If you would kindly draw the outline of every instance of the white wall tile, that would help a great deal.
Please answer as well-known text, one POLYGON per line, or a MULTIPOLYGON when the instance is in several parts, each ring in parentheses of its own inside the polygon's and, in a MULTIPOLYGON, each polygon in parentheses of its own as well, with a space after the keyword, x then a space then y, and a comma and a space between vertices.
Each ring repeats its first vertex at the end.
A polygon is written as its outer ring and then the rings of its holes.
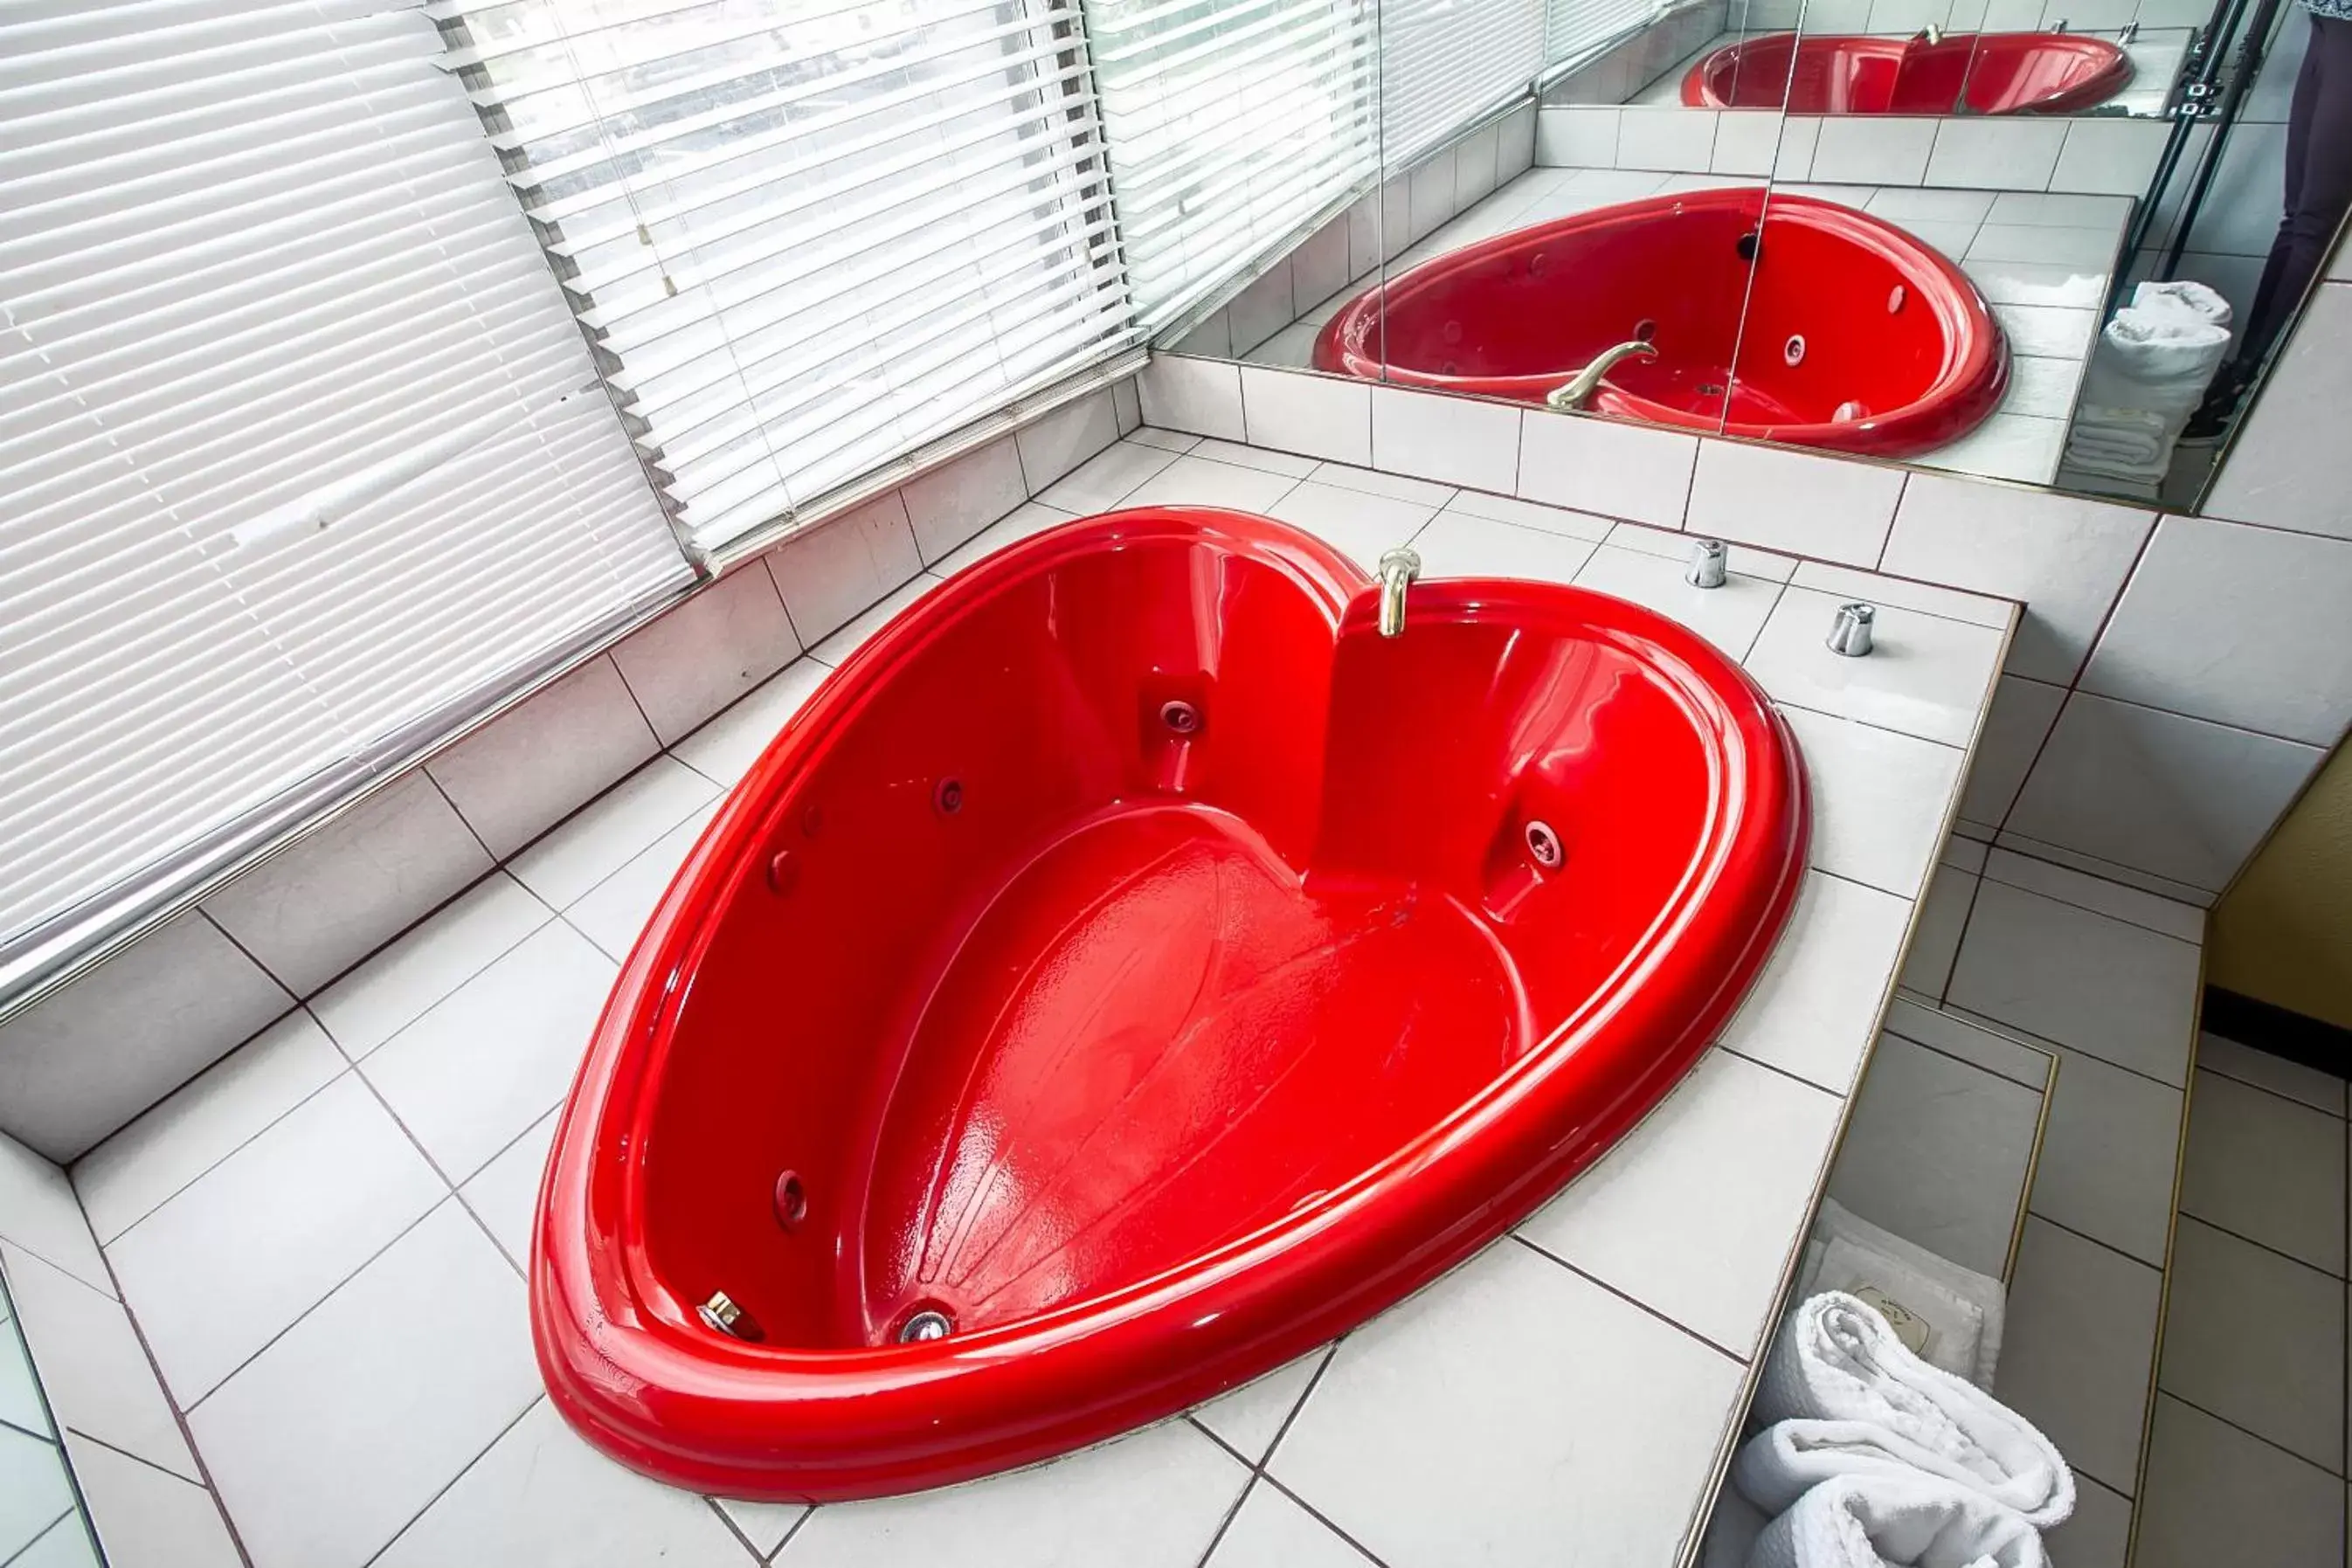
POLYGON ((2212 892, 2224 886, 2326 755, 2315 747, 2077 692, 2070 696, 2005 825, 2021 834, 2212 892))
POLYGON ((541 1399, 510 1427, 373 1561, 382 1568, 447 1568, 461 1562, 566 1564, 568 1568, 620 1568, 659 1563, 670 1568, 744 1568, 743 1550, 716 1513, 696 1494, 657 1483, 607 1458, 573 1433, 549 1400, 541 1399))
POLYGON ((1360 465, 1371 462, 1371 384, 1360 381, 1245 365, 1240 368, 1246 439, 1257 445, 1360 465))
MULTIPOLYGON (((1300 243, 1289 260, 1293 290, 1292 311, 1294 318, 1304 316, 1346 287, 1350 277, 1348 229, 1345 215, 1341 214, 1300 243)), ((1131 389, 1131 380, 1118 384, 1131 389)))
POLYGON ((2195 1075, 2192 1107, 2183 1154, 2180 1211, 2339 1278, 2346 1267, 2346 1134, 2342 1118, 2202 1069, 2195 1075))
MULTIPOLYGON (((930 473, 909 481, 899 491, 923 562, 935 562, 1029 498, 1017 438, 1004 438, 986 444, 930 473)), ((1130 404, 1135 396, 1128 382, 1113 389, 1114 423, 1118 423, 1118 391, 1124 388, 1130 404)), ((1089 430, 1099 434, 1098 422, 1089 415, 1089 430)))
POLYGON ((903 503, 895 491, 849 513, 785 539, 767 554, 767 564, 802 645, 813 645, 919 573, 923 567, 903 503))
POLYGON ((1773 171, 1775 179, 1786 181, 1806 181, 1811 179, 1822 119, 1815 116, 1792 115, 1782 118, 1773 171))
POLYGON ((191 1427, 256 1568, 360 1568, 532 1404, 541 1390, 529 1341, 522 1281, 458 1203, 446 1200, 265 1351, 190 1416, 191 1427))
POLYGON ((1780 141, 1780 116, 1773 111, 1736 110, 1718 111, 1710 166, 1712 172, 1741 176, 1764 176, 1771 174, 1780 141))
MULTIPOLYGON (((757 560, 751 560, 616 646, 612 656, 645 716, 664 745, 677 740, 798 655, 802 648, 770 572, 757 560)), ((607 784, 627 770, 625 767, 607 777, 607 784)))
POLYGON ((1646 1118, 1518 1230, 1536 1245, 1744 1358, 1756 1354, 1770 1325, 1791 1239, 1799 1233, 1835 1140, 1841 1112, 1840 1098, 1724 1051, 1710 1051, 1646 1118), (1676 1245, 1661 1249, 1656 1239, 1670 1233, 1676 1245))
POLYGON ((2210 1071, 2326 1112, 2341 1119, 2347 1113, 2347 1081, 2332 1073, 2280 1057, 2211 1032, 2200 1032, 2195 1061, 2200 1071, 2210 1071))
POLYGON ((1028 493, 1034 495, 1119 438, 1116 410, 1108 389, 1086 394, 1056 409, 1016 433, 1015 443, 1028 493))
POLYGON ((2083 690, 2323 747, 2333 747, 2352 716, 2352 542, 2196 517, 2164 517, 2083 675, 2083 690))
POLYGON ((1412 540, 1412 547, 1422 558, 1423 577, 1502 577, 1565 583, 1572 581, 1596 549, 1591 542, 1455 511, 1439 515, 1412 540))
POLYGON ((2205 509, 2212 516, 2352 538, 2352 448, 2329 415, 2352 402, 2352 284, 2325 284, 2316 290, 2245 418, 2213 484, 2205 509))
POLYGON ((1454 194, 1454 211, 1464 212, 1495 190, 1501 123, 1495 121, 1462 138, 1454 149, 1455 185, 1454 194))
POLYGON ((2067 120, 2020 117, 2002 119, 1954 117, 1938 120, 1925 178, 1927 184, 1949 187, 2042 190, 2048 185, 2066 135, 2067 120))
POLYGON ((730 788, 740 780, 828 674, 827 667, 805 658, 792 664, 672 747, 675 757, 723 788, 730 788))
POLYGON ((491 869, 491 858, 446 798, 423 773, 411 772, 388 785, 205 900, 205 912, 291 992, 305 996, 491 869))
POLYGON ((1700 443, 1693 434, 1588 415, 1529 410, 1523 416, 1517 493, 1523 497, 1674 528, 1681 528, 1700 443))
POLYGON ((2063 1051, 2054 1081, 2032 1199, 2033 1212, 2154 1267, 2164 1260, 2180 1139, 2183 1092, 2076 1050, 2063 1051))
POLYGON ((1995 830, 2003 821, 2058 715, 2066 695, 2063 688, 2004 674, 1997 685, 1959 808, 1959 818, 1995 830))
POLYGON ((2147 1464, 2147 1480, 2135 1562, 2138 1568, 2189 1568, 2218 1562, 2334 1564, 2344 1556, 2346 1491, 2339 1478, 2161 1392, 2153 1413, 2147 1464))
POLYGON ((2077 1468, 2118 1489, 2129 1489, 2136 1479, 2159 1308, 2160 1279, 2157 1270, 2044 1222, 2028 1218, 2012 1290, 1994 1394, 2036 1425, 2077 1468))
POLYGON ((0 1133, 0 1237, 109 1295, 115 1293, 113 1282, 64 1171, 6 1134, 0 1133))
POLYGON ((903 584, 810 648, 807 655, 813 662, 838 668, 856 649, 943 583, 944 579, 927 571, 903 584))
POLYGON ((1111 389, 1117 423, 1122 436, 1133 433, 1142 423, 1139 401, 1135 377, 1129 375, 1114 383, 1111 389))
POLYGON ((1809 871, 1787 925, 1770 958, 1719 1039, 1723 1047, 1841 1094, 1849 1092, 1894 974, 1912 909, 1911 902, 1859 883, 1809 871))
POLYGON ((1428 235, 1453 216, 1455 183, 1454 151, 1451 146, 1438 150, 1413 167, 1407 180, 1407 198, 1410 222, 1409 239, 1416 242, 1428 235))
POLYGON ((2344 1468, 2346 1428, 2344 1396, 2347 1295, 2342 1280, 2184 1215, 2176 1234, 2158 1385, 2168 1393, 2340 1475, 2344 1468))
POLYGON ((1922 184, 1939 121, 1934 119, 1886 116, 1840 116, 1822 119, 1808 178, 1819 182, 1873 184, 1922 184))
POLYGON ((1502 493, 1512 492, 1517 474, 1519 413, 1516 405, 1390 387, 1372 388, 1372 465, 1394 472, 1502 493))
POLYGON ((308 1011, 297 1011, 267 1030, 90 1151, 73 1168, 71 1178, 97 1239, 108 1243, 339 1075, 348 1063, 308 1011))
POLYGON ((1618 107, 1543 107, 1537 115, 1535 162, 1545 167, 1602 168, 1616 167, 1621 110, 1618 107))
POLYGON ((961 1568, 1039 1568, 1117 1563, 1123 1568, 1192 1568, 1204 1554, 1249 1479, 1249 1472, 1191 1424, 1172 1420, 1055 1461, 961 1486, 819 1508, 795 1534, 786 1555, 796 1568, 896 1568, 905 1563, 953 1563, 961 1568))
POLYGON ((1497 155, 1497 188, 1505 185, 1530 168, 1535 161, 1535 151, 1538 130, 1538 110, 1535 103, 1530 101, 1512 110, 1499 124, 1497 155))
POLYGON ((1250 353, 1294 320, 1293 283, 1287 256, 1278 259, 1242 288, 1226 308, 1231 352, 1237 357, 1250 353))
MULTIPOLYGON (((436 757, 426 767, 435 780, 493 856, 511 853, 652 756, 660 744, 612 658, 601 655, 579 666, 436 757)), ((766 600, 786 640, 792 634, 771 582, 756 564, 735 578, 747 579, 766 600)))
POLYGON ((1809 857, 1814 868, 1908 898, 1920 896, 1942 837, 1946 814, 1958 786, 1962 753, 1954 747, 1801 708, 1783 707, 1783 715, 1796 737, 1812 787, 1812 834, 1809 857))
POLYGON ((2063 121, 2066 131, 2064 146, 2048 182, 2050 191, 2137 196, 2149 188, 2169 127, 2162 120, 2072 118, 2063 121))
POLYGON ((1979 894, 1948 992, 1953 1004, 2177 1086, 2185 1084, 2190 1046, 2189 1025, 2199 993, 2199 952, 2195 945, 1988 878, 1979 894))
POLYGON ((1936 474, 1914 473, 1906 486, 1880 566, 1890 572, 2021 600, 2026 607, 2008 658, 2009 674, 2063 685, 2074 679, 2154 524, 2154 514, 2108 503, 1936 474))
POLYGON ((1269 1473, 1385 1563, 1538 1563, 1556 1558, 1565 1540, 1591 1563, 1654 1563, 1672 1561, 1711 1475, 1722 1417, 1741 1380, 1738 1364, 1518 1242, 1504 1241, 1349 1336, 1274 1454, 1269 1473), (1612 1438, 1594 1445, 1591 1423, 1606 1422, 1612 1438))
POLYGON ((1715 112, 1676 106, 1627 106, 1620 112, 1616 166, 1623 168, 1704 173, 1711 167, 1717 116, 1715 112))
POLYGON ((193 1481, 201 1481, 201 1474, 126 1312, 117 1301, 15 1247, 0 1244, 0 1262, 5 1262, 9 1295, 50 1406, 60 1424, 193 1481))
POLYGON ((1876 565, 1906 481, 1901 469, 1740 443, 1708 441, 1700 445, 1685 523, 1689 530, 1867 568, 1876 565))
POLYGON ((95 1443, 68 1437, 68 1447, 73 1468, 110 1568, 242 1568, 244 1561, 229 1535, 214 1498, 203 1489, 95 1443))
POLYGON ((446 1194, 446 1187, 362 1081, 349 1072, 254 1138, 112 1243, 107 1251, 163 1375, 182 1407, 191 1406, 446 1194))
MULTIPOLYGON (((0 1131, 22 1139, 52 1159, 71 1159, 185 1082, 293 1005, 293 998, 201 914, 193 911, 177 917, 0 1028, 0 1131)), ((11 1237, 40 1251, 27 1238, 11 1237)))
POLYGON ((1183 356, 1154 354, 1138 379, 1143 417, 1149 425, 1239 441, 1246 439, 1238 365, 1183 356))
POLYGON ((1969 745, 1994 675, 2003 635, 1997 630, 1891 605, 1880 605, 1874 624, 1874 653, 1853 658, 1830 652, 1825 643, 1845 596, 1791 586, 1784 591, 1742 664, 1778 700, 1957 747, 1969 745))

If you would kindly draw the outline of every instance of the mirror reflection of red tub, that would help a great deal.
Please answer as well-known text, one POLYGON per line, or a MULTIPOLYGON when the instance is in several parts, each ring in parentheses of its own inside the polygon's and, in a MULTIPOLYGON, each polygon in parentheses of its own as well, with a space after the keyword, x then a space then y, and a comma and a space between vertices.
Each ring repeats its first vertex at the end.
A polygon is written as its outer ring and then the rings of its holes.
POLYGON ((1927 37, 1771 35, 1727 45, 1703 57, 1682 79, 1680 99, 1693 108, 1781 110, 1801 114, 2001 115, 2077 112, 2105 102, 2131 83, 2135 70, 2125 50, 2106 39, 2065 32, 1948 33, 1927 37))
POLYGON ((1496 397, 1739 436, 1884 456, 1916 456, 1958 440, 1992 413, 2008 387, 2010 350, 1989 305, 1958 266, 1905 230, 1869 214, 1820 199, 1736 187, 1643 198, 1506 233, 1433 257, 1367 290, 1336 312, 1317 338, 1314 368, 1401 385, 1496 397))

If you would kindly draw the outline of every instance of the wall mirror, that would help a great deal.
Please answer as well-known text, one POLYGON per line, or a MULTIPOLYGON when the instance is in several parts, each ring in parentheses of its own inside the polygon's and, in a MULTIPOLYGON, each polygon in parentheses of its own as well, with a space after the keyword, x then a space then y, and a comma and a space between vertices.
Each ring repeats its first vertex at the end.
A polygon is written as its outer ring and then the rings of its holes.
POLYGON ((1734 435, 2193 509, 2236 412, 2298 307, 2343 214, 2287 190, 2289 121, 2352 97, 2352 80, 2312 84, 2305 49, 2320 23, 2284 0, 1370 0, 1353 9, 1374 162, 1310 225, 1267 246, 1249 280, 1174 321, 1160 348, 1734 435))

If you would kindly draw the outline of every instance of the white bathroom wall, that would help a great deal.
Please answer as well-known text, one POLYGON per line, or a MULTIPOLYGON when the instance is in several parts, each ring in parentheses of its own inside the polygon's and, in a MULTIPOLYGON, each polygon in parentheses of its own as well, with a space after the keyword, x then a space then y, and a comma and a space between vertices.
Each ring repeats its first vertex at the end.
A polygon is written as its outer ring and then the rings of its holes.
POLYGON ((1158 357, 1140 382, 1146 422, 1759 546, 1818 561, 1817 575, 1843 565, 2022 600, 2027 606, 1960 813, 1962 832, 2197 905, 2210 904, 2352 717, 2352 501, 2344 442, 2318 427, 2352 397, 2352 285, 2332 284, 2223 473, 2212 518, 2186 517, 1992 481, 1255 366, 1158 357))
MULTIPOLYGON (((835 635, 971 538, 1136 427, 1141 416, 1132 380, 1098 391, 853 511, 794 535, 709 584, 663 615, 375 793, 0 1028, 0 1129, 49 1160, 70 1161, 303 1001, 329 993, 335 978, 432 912, 469 893, 501 861, 637 769, 599 809, 664 811, 683 784, 656 753, 799 656, 835 635)), ((702 801, 678 806, 676 821, 702 801)))
POLYGON ((191 1448, 64 1172, 16 1141, 0 1134, 0 1271, 83 1499, 111 1568, 239 1568, 242 1561, 204 1469, 191 1448))

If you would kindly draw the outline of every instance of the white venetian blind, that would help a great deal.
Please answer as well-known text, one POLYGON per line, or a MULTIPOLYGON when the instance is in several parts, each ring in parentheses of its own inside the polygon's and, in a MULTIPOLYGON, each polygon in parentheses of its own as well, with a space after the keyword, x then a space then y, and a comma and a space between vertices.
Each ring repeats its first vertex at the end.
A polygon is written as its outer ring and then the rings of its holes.
POLYGON ((1086 14, 1108 140, 1122 239, 1138 315, 1149 326, 1172 318, 1378 172, 1373 0, 1087 0, 1086 14))
POLYGON ((1606 45, 1645 25, 1667 7, 1663 0, 1546 0, 1543 57, 1548 68, 1577 65, 1606 45))
POLYGON ((1381 155, 1384 167, 1393 174, 1480 117, 1527 90, 1544 66, 1544 0, 1382 0, 1381 17, 1381 155))
POLYGON ((896 456, 1120 349, 1130 340, 1075 0, 438 0, 428 9, 452 23, 452 54, 586 325, 595 335, 641 450, 696 542, 709 548, 794 512, 896 456))
POLYGON ((442 40, 422 13, 370 0, 14 0, 0 11, 0 992, 24 978, 23 955, 168 862, 201 865, 203 846, 326 775, 364 776, 386 737, 471 703, 520 669, 674 590, 689 573, 469 104, 436 64, 442 40))

